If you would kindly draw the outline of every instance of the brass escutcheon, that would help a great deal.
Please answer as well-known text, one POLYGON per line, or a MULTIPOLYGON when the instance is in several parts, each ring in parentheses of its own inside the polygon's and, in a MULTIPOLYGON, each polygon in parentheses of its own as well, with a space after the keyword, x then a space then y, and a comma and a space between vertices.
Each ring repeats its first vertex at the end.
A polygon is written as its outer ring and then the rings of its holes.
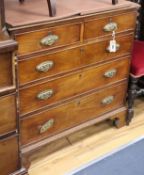
POLYGON ((109 96, 107 97, 102 100, 102 104, 105 105, 111 104, 113 102, 114 98, 114 96, 109 96))
POLYGON ((36 66, 36 70, 40 72, 46 72, 50 70, 54 65, 54 62, 52 61, 47 61, 43 62, 36 66))
POLYGON ((41 92, 37 95, 37 99, 42 100, 46 100, 50 98, 54 93, 55 92, 51 89, 46 90, 41 92))
POLYGON ((116 69, 112 69, 104 73, 104 76, 107 78, 111 78, 115 76, 117 72, 117 70, 116 69))
POLYGON ((49 119, 48 121, 41 126, 40 127, 40 134, 44 133, 49 130, 49 129, 53 127, 54 123, 54 119, 49 119))
POLYGON ((103 29, 105 32, 111 32, 117 30, 118 26, 117 27, 117 23, 113 22, 109 22, 111 23, 106 24, 103 29))
POLYGON ((45 46, 50 46, 54 44, 59 38, 58 36, 53 34, 50 34, 47 36, 42 39, 41 39, 40 43, 45 46))

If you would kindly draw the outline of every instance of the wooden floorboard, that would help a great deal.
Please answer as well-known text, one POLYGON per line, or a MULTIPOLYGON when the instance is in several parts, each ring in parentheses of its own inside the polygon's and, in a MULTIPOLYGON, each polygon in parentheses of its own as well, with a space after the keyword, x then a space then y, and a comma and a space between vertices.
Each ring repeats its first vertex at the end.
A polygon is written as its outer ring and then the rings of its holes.
POLYGON ((115 149, 132 141, 144 135, 144 98, 136 100, 135 107, 135 116, 130 125, 131 126, 126 126, 120 129, 116 129, 115 127, 111 127, 105 122, 87 128, 76 133, 72 134, 66 138, 65 138, 46 146, 45 149, 43 149, 31 156, 32 165, 31 166, 29 172, 30 175, 63 175, 68 172, 75 169, 84 164, 114 150, 115 149))

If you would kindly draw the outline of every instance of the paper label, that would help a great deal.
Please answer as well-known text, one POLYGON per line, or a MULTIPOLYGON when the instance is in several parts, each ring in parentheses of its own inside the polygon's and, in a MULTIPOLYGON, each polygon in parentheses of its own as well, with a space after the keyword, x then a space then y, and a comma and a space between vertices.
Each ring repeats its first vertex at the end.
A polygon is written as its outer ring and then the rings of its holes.
POLYGON ((116 52, 116 40, 110 40, 110 49, 109 47, 110 51, 111 52, 116 52))

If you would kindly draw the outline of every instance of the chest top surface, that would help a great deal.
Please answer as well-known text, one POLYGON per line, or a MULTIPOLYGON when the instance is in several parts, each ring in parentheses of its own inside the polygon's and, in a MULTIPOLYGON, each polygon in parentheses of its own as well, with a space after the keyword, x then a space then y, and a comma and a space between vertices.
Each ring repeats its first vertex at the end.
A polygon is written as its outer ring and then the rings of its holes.
POLYGON ((47 1, 43 0, 39 1, 40 0, 33 0, 27 1, 26 0, 24 4, 19 4, 17 0, 5 0, 6 20, 6 21, 10 26, 15 27, 30 25, 41 23, 57 21, 66 19, 67 18, 82 18, 87 15, 90 15, 98 13, 103 13, 109 11, 115 11, 121 9, 125 9, 133 7, 136 7, 137 5, 128 1, 122 0, 120 0, 118 4, 113 6, 110 0, 102 0, 104 1, 96 0, 75 0, 71 1, 63 0, 58 0, 56 4, 56 9, 57 13, 55 17, 49 17, 47 6, 47 1))

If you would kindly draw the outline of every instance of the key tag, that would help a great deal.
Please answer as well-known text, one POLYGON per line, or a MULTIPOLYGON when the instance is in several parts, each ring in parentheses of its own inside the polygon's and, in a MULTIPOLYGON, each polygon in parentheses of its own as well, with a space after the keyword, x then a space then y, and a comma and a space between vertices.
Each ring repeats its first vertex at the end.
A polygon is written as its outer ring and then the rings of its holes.
POLYGON ((109 47, 109 51, 112 52, 116 52, 116 44, 115 35, 115 31, 113 31, 112 36, 112 40, 110 40, 110 41, 109 45, 110 43, 109 47))

